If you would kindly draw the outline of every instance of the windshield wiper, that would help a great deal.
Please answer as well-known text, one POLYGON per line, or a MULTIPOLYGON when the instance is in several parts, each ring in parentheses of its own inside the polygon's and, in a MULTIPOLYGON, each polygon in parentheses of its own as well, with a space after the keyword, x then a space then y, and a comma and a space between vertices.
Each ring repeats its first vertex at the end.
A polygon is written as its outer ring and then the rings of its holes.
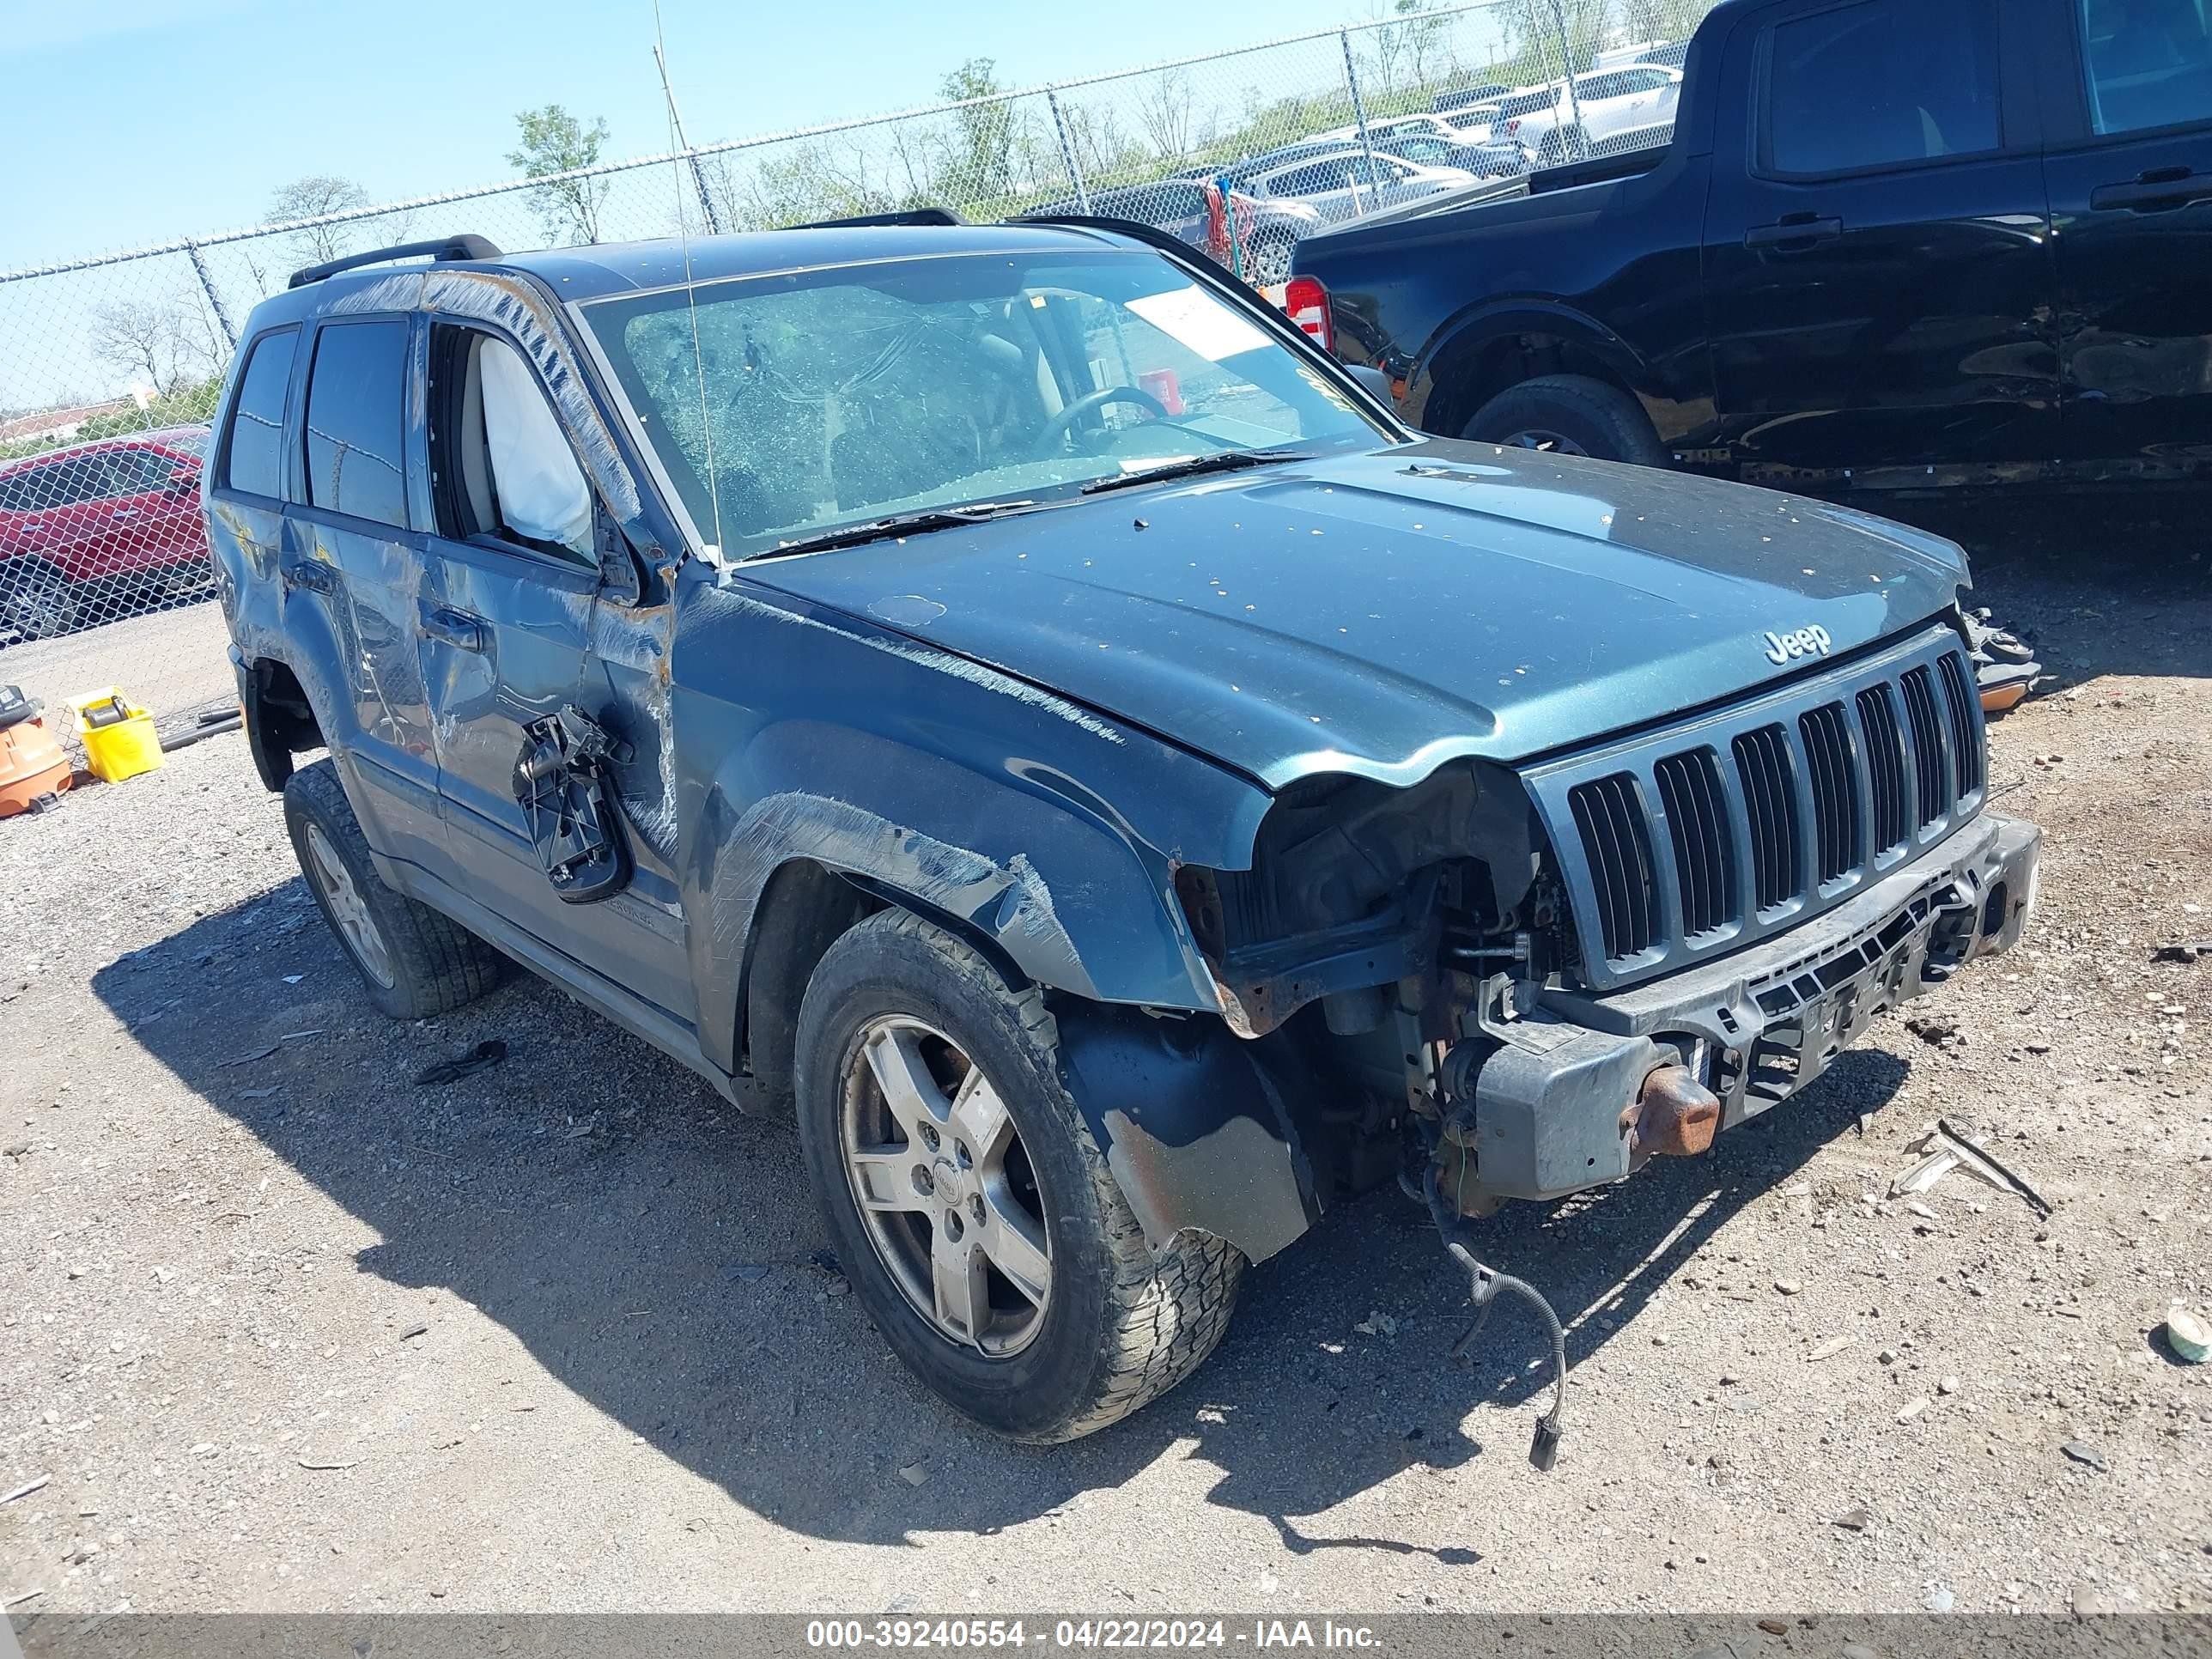
POLYGON ((994 519, 1036 509, 1040 504, 1030 500, 978 503, 956 508, 935 509, 892 516, 837 528, 817 535, 781 543, 745 556, 744 561, 854 546, 882 539, 985 523, 994 519))
POLYGON ((1096 481, 1083 486, 1079 493, 1087 495, 1154 483, 1270 465, 1311 460, 1313 456, 1275 451, 1229 450, 1166 464, 1096 481))

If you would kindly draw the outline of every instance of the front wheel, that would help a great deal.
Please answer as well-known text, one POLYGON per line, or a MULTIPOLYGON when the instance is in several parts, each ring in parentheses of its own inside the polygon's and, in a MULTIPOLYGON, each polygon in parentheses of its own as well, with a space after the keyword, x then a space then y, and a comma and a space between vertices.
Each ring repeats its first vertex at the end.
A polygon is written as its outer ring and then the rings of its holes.
POLYGON ((802 1152, 835 1248, 864 1305, 896 1352, 927 1386, 963 1413, 1006 1437, 1037 1444, 1069 1440, 1107 1426, 1176 1385, 1210 1353, 1226 1328, 1244 1258, 1229 1243, 1206 1235, 1182 1234, 1158 1253, 1150 1249, 1062 1077, 1056 1024, 1039 990, 1011 988, 989 963, 957 938, 907 913, 879 912, 842 936, 823 957, 803 999, 797 1037, 796 1091, 802 1152))

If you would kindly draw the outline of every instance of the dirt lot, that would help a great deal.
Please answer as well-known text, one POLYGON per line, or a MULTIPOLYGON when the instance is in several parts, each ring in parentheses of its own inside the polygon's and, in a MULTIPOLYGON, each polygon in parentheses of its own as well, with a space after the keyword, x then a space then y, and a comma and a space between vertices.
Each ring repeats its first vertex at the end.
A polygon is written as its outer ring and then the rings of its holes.
POLYGON ((830 1271, 789 1131, 731 1111, 691 1076, 531 980, 441 1021, 395 1027, 372 1015, 298 880, 279 818, 233 735, 179 752, 165 772, 0 828, 0 1489, 49 1480, 0 1508, 0 1599, 35 1609, 1313 1610, 2212 1607, 2212 1370, 2175 1364, 2154 1333, 2173 1297, 2205 1306, 2212 1198, 2212 961, 2156 961, 2156 946, 2212 933, 2212 592, 2203 545, 2078 514, 2060 530, 1984 532, 1982 597, 2037 638, 2061 685, 1996 728, 1993 787, 2048 832, 2043 904, 2027 947, 1888 1020, 1808 1096, 1693 1160, 1665 1161, 1597 1197, 1489 1223, 1492 1260, 1538 1280, 1574 1322, 1565 1450, 1548 1478, 1523 1459, 1540 1383, 1534 1328, 1504 1313, 1474 1371, 1447 1363, 1465 1291, 1421 1218, 1394 1194, 1376 1194, 1251 1275, 1232 1334, 1198 1378, 1120 1429, 1048 1453, 1012 1449, 968 1430, 908 1380, 830 1271), (1912 1209, 1881 1199, 1916 1133, 1938 1113, 1969 1119, 2059 1207, 2053 1217, 1954 1175, 1912 1209), (411 1086, 418 1068, 491 1036, 510 1045, 504 1066, 444 1089, 411 1086))

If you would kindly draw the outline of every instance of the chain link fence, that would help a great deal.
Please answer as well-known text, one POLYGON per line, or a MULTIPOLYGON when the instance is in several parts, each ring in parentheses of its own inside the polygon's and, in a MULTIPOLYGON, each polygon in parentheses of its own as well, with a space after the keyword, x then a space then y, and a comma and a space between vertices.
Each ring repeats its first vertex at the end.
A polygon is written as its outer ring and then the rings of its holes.
POLYGON ((1668 68, 1712 0, 1482 0, 1172 62, 957 100, 924 109, 744 139, 0 274, 0 678, 59 708, 77 695, 115 684, 154 711, 166 737, 185 733, 229 707, 233 692, 197 497, 212 411, 247 313, 296 269, 376 246, 472 231, 509 250, 741 231, 937 205, 981 222, 1041 210, 1139 218, 1210 249, 1257 285, 1282 282, 1297 239, 1330 224, 1583 155, 1666 142, 1674 110, 1668 68))

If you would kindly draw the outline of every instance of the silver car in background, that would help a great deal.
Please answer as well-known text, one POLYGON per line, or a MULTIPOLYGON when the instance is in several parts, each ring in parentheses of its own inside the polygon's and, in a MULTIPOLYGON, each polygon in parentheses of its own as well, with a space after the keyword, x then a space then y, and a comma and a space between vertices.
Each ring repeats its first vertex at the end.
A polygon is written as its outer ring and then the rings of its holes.
POLYGON ((1286 156, 1251 165, 1237 177, 1238 187, 1261 198, 1297 201, 1313 208, 1323 222, 1340 222, 1381 210, 1472 186, 1478 182, 1477 174, 1464 169, 1426 166, 1382 152, 1372 154, 1352 148, 1286 156))

